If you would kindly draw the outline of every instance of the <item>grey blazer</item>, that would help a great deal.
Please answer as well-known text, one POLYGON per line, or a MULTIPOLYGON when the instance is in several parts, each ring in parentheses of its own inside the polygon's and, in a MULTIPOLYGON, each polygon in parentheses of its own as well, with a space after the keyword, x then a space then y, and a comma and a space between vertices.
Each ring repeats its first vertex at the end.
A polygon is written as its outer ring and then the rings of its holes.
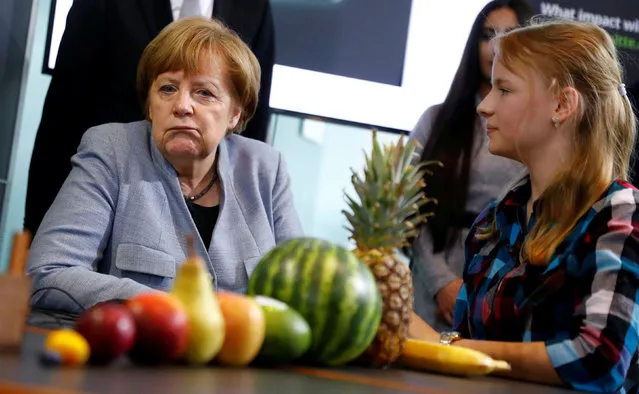
MULTIPOLYGON (((146 121, 124 124, 106 124, 89 129, 72 159, 72 170, 35 236, 30 250, 27 267, 34 284, 32 302, 33 307, 65 311, 74 313, 102 301, 127 298, 152 289, 167 291, 171 288, 178 267, 186 258, 186 236, 190 233, 198 234, 183 197, 176 173, 157 148, 151 137, 151 124, 146 121)), ((216 289, 244 292, 249 276, 262 256, 277 244, 286 239, 303 235, 293 201, 289 177, 283 156, 269 145, 232 134, 224 139, 218 149, 218 172, 222 190, 219 215, 210 245, 205 245, 198 236, 197 252, 206 262, 216 289)))

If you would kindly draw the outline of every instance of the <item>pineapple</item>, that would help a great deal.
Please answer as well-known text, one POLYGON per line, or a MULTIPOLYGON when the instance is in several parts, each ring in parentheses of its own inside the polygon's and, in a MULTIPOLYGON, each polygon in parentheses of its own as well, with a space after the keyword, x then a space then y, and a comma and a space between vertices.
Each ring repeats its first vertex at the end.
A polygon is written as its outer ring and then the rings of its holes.
POLYGON ((354 252, 371 270, 377 282, 383 300, 382 318, 376 337, 360 360, 375 367, 385 367, 397 360, 402 352, 407 335, 413 308, 413 290, 410 268, 394 254, 397 249, 408 245, 407 238, 417 236, 420 224, 431 214, 419 214, 420 206, 432 200, 427 199, 422 191, 424 186, 423 175, 427 171, 424 167, 432 162, 427 162, 414 165, 416 142, 410 141, 404 144, 404 136, 401 136, 399 142, 382 148, 377 140, 376 130, 373 128, 373 149, 370 157, 366 157, 363 179, 353 170, 352 181, 359 202, 347 195, 346 200, 351 212, 343 211, 349 223, 350 238, 356 245, 354 252))

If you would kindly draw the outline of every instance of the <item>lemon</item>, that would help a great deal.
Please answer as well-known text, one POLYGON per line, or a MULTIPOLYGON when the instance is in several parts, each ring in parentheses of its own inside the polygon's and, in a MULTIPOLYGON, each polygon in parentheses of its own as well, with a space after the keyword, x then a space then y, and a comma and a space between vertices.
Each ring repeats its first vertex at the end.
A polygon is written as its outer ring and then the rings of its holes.
POLYGON ((84 365, 87 361, 90 355, 90 346, 84 337, 77 332, 71 329, 59 329, 49 333, 45 341, 45 351, 52 352, 59 354, 63 365, 75 366, 84 365))

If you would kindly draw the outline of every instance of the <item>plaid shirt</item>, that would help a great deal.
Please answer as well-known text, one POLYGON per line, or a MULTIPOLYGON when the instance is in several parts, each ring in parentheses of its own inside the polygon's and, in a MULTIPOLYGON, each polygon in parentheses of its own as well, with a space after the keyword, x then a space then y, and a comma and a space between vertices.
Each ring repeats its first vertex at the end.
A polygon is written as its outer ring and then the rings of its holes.
MULTIPOLYGON (((543 341, 553 366, 562 380, 576 390, 604 392, 636 393, 639 372, 638 351, 639 309, 639 191, 628 184, 618 181, 611 184, 602 197, 578 222, 567 238, 559 245, 548 266, 535 266, 519 262, 519 253, 526 234, 526 205, 531 193, 529 178, 524 178, 501 201, 492 203, 477 217, 466 241, 466 262, 463 274, 464 283, 459 294, 454 314, 454 325, 463 337, 482 340, 529 342, 543 341), (498 232, 494 240, 478 240, 475 236, 477 227, 486 225, 494 217, 498 232)), ((530 219, 531 227, 535 219, 535 206, 530 219)))

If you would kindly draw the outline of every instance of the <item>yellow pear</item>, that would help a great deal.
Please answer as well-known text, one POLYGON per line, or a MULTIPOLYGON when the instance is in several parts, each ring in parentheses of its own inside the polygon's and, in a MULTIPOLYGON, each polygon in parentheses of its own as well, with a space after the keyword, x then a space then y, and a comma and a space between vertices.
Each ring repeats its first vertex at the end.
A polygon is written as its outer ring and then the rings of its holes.
POLYGON ((189 328, 187 346, 184 357, 187 363, 193 365, 201 365, 206 364, 213 360, 219 352, 224 342, 225 334, 225 324, 219 303, 214 292, 210 276, 202 259, 197 256, 195 252, 193 235, 188 236, 188 256, 186 261, 181 265, 176 276, 171 293, 183 303, 188 317, 189 328))

